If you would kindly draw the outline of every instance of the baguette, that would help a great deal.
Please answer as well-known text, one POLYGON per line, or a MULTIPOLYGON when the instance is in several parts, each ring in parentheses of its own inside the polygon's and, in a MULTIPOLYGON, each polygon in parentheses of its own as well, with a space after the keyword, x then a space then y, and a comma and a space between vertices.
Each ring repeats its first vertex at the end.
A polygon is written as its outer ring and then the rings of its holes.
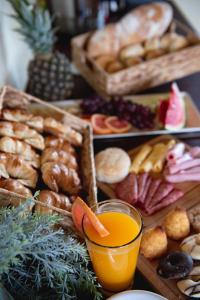
POLYGON ((90 38, 87 44, 87 50, 88 54, 92 57, 96 57, 102 55, 114 55, 118 53, 120 49, 126 46, 131 44, 144 42, 144 41, 155 37, 159 37, 163 35, 172 21, 173 13, 172 7, 169 4, 161 2, 163 3, 155 3, 142 5, 132 11, 124 16, 118 23, 112 24, 107 25, 104 29, 96 31, 94 33, 90 38))

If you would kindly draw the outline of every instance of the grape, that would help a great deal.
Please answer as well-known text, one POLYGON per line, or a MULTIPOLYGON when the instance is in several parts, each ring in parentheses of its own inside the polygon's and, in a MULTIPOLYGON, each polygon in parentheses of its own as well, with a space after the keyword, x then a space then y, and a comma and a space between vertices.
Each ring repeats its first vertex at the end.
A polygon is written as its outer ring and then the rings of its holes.
POLYGON ((89 114, 99 113, 109 115, 115 115, 122 119, 123 119, 131 123, 135 127, 139 129, 152 129, 154 126, 155 113, 150 109, 150 107, 135 103, 129 100, 124 100, 123 97, 115 97, 109 102, 98 96, 94 96, 96 97, 84 99, 81 103, 81 108, 84 114, 89 114))

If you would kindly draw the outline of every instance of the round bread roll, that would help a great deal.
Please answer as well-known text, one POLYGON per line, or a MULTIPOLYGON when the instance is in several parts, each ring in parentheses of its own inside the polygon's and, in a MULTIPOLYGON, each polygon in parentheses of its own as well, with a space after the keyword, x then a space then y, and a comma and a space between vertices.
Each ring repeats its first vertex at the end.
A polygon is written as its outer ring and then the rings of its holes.
POLYGON ((181 208, 175 208, 175 209, 169 212, 164 219, 163 224, 163 226, 165 230, 168 237, 174 240, 178 240, 184 238, 189 235, 190 229, 190 225, 189 218, 188 218, 186 210, 181 208))
POLYGON ((166 234, 162 227, 158 226, 157 227, 151 228, 149 229, 144 232, 142 237, 140 249, 140 253, 144 255, 145 257, 149 259, 153 259, 158 258, 166 253, 168 243, 166 234))
POLYGON ((110 184, 119 182, 121 181, 128 175, 130 166, 131 165, 131 161, 127 153, 123 150, 119 148, 113 148, 115 147, 111 148, 108 148, 98 153, 95 157, 96 172, 97 180, 101 182, 110 183, 110 184))

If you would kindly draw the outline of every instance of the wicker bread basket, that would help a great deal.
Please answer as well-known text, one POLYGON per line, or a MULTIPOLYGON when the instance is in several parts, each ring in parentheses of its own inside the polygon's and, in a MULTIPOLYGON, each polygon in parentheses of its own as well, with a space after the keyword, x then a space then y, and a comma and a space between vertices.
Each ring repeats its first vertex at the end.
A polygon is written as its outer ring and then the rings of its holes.
POLYGON ((112 74, 107 73, 104 69, 97 65, 94 59, 88 56, 88 54, 84 49, 85 44, 91 33, 82 34, 72 39, 72 55, 75 66, 77 67, 81 74, 98 93, 105 97, 109 97, 115 95, 123 95, 138 92, 151 87, 154 87, 163 83, 177 79, 190 74, 200 71, 200 45, 198 42, 198 37, 185 25, 177 21, 173 21, 176 26, 171 25, 171 27, 196 40, 197 40, 197 44, 189 46, 181 50, 163 55, 157 58, 152 59, 122 70, 112 74))
MULTIPOLYGON (((73 128, 79 131, 83 136, 83 144, 80 151, 80 172, 81 174, 83 187, 86 194, 86 200, 89 206, 95 206, 97 203, 97 192, 95 174, 94 159, 92 137, 92 131, 90 125, 84 121, 68 113, 61 109, 39 99, 20 91, 8 86, 4 86, 4 87, 0 89, 0 110, 6 106, 14 108, 25 108, 32 111, 32 108, 35 104, 40 107, 41 110, 49 111, 51 117, 55 112, 55 115, 61 114, 63 123, 70 125, 73 128)), ((25 200, 25 197, 10 191, 0 188, 0 206, 7 206, 10 204, 16 206, 21 202, 25 200)), ((56 208, 51 206, 50 208, 61 214, 70 216, 70 213, 66 212, 61 209, 56 208)), ((40 190, 41 186, 36 186, 36 190, 40 190)))

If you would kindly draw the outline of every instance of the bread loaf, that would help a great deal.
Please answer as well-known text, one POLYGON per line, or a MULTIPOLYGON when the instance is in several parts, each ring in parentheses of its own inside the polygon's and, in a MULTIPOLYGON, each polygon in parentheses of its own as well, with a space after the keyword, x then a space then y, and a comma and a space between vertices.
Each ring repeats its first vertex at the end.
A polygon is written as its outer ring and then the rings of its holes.
POLYGON ((122 18, 118 23, 112 24, 107 25, 104 29, 96 31, 90 38, 88 42, 87 47, 88 54, 92 57, 96 57, 102 55, 116 54, 121 48, 134 43, 139 43, 157 36, 157 37, 162 36, 167 29, 169 25, 172 20, 173 13, 172 8, 169 4, 161 2, 163 3, 156 3, 148 4, 140 6, 129 13, 122 18))

